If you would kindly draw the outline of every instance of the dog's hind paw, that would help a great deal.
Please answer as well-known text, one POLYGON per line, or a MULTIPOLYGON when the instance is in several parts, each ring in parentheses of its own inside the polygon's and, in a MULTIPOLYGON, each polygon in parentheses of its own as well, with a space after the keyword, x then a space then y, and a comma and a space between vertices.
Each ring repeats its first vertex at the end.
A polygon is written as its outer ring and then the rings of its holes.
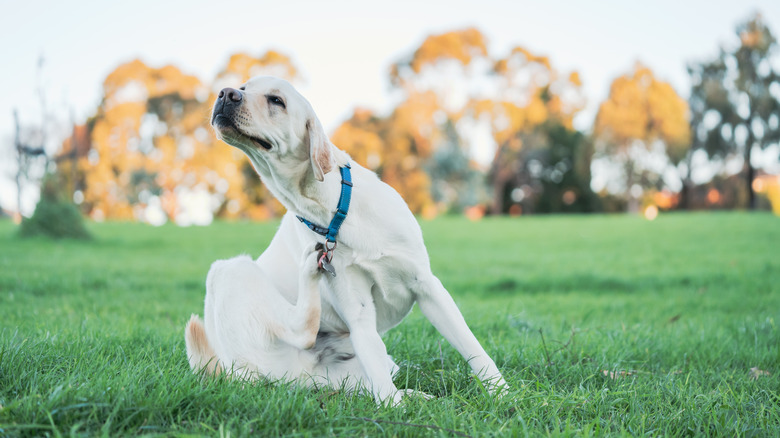
POLYGON ((509 387, 500 374, 497 378, 489 379, 485 380, 483 383, 487 390, 490 395, 496 397, 501 398, 509 392, 509 387))
POLYGON ((403 393, 403 397, 419 397, 425 400, 435 399, 435 396, 426 393, 421 391, 410 389, 404 389, 398 391, 403 393))
POLYGON ((393 396, 391 407, 397 407, 401 406, 410 398, 419 398, 425 400, 429 400, 435 398, 435 396, 419 391, 411 389, 403 389, 397 391, 393 396))

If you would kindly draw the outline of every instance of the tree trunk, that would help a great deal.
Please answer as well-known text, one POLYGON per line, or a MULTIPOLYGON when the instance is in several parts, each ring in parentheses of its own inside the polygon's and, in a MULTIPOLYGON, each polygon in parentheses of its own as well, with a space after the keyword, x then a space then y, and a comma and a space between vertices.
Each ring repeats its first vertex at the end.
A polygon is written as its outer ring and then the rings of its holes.
POLYGON ((492 214, 497 215, 502 215, 504 212, 504 198, 507 181, 502 172, 497 172, 493 184, 493 197, 492 214))
POLYGON ((77 178, 78 152, 79 148, 78 142, 77 127, 74 118, 71 113, 71 124, 73 131, 72 130, 71 143, 72 152, 71 157, 71 170, 70 201, 74 203, 75 197, 75 193, 77 190, 77 178))
POLYGON ((755 170, 752 165, 751 160, 751 154, 754 143, 752 133, 748 138, 746 145, 745 155, 746 177, 748 196, 748 210, 755 210, 756 206, 755 193, 753 187, 753 182, 755 175, 755 170))
POLYGON ((23 153, 20 138, 20 129, 19 125, 18 114, 16 110, 14 110, 15 136, 14 144, 17 155, 17 168, 15 178, 17 193, 17 208, 16 206, 17 214, 16 219, 21 222, 22 215, 21 211, 22 185, 21 178, 22 180, 23 164, 23 153))
POLYGON ((626 170, 626 189, 625 193, 626 205, 626 211, 629 213, 638 213, 640 208, 640 202, 632 193, 632 188, 634 184, 634 168, 635 168, 633 160, 627 156, 626 159, 625 172, 626 170))
POLYGON ((679 209, 690 210, 691 208, 691 192, 693 184, 692 179, 692 159, 693 153, 689 150, 686 157, 686 163, 687 171, 685 177, 681 178, 682 184, 678 206, 679 209))

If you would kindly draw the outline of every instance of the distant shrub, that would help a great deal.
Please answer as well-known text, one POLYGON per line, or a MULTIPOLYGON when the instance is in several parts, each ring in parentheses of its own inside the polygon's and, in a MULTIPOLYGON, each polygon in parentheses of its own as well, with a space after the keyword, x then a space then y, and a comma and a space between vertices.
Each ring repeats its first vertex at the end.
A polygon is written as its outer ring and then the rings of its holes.
POLYGON ((36 207, 32 217, 23 220, 18 234, 22 237, 44 236, 57 239, 61 238, 92 239, 84 224, 83 218, 77 206, 70 202, 61 199, 58 186, 55 179, 50 177, 44 180, 41 190, 41 198, 36 207))

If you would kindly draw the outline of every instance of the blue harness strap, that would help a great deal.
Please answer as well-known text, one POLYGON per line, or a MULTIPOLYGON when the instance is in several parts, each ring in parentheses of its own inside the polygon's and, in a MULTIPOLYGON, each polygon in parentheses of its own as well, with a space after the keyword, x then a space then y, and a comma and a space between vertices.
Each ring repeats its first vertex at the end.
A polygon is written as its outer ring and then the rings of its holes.
POLYGON ((342 179, 341 184, 342 184, 340 196, 338 203, 337 209, 332 220, 327 228, 318 225, 300 216, 296 216, 303 224, 316 233, 325 237, 328 242, 336 242, 336 237, 342 224, 346 217, 350 207, 351 195, 353 185, 350 172, 351 166, 348 164, 340 168, 340 172, 342 179))

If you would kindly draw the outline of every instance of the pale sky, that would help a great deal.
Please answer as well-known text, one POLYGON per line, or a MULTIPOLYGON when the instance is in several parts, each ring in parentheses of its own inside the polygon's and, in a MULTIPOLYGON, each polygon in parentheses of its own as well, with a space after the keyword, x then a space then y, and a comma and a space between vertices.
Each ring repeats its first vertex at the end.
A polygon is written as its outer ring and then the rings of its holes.
MULTIPOLYGON (((390 108, 388 73, 390 64, 414 50, 427 35, 474 26, 486 35, 492 54, 503 55, 516 44, 548 57, 559 71, 579 70, 589 105, 576 120, 577 128, 589 130, 599 103, 606 97, 611 80, 628 71, 640 60, 687 98, 689 84, 685 63, 714 57, 719 46, 734 40, 734 27, 759 10, 776 36, 780 37, 780 0, 723 0, 587 1, 397 0, 392 2, 352 1, 248 1, 244 2, 63 0, 14 2, 1 0, 0 36, 0 207, 16 211, 12 150, 13 108, 18 108, 23 124, 40 121, 40 105, 35 93, 39 81, 44 84, 48 107, 67 123, 72 112, 79 123, 92 114, 100 101, 102 80, 119 64, 137 58, 155 67, 171 63, 209 84, 232 52, 244 51, 257 55, 274 48, 290 55, 306 77, 300 91, 310 100, 326 128, 331 132, 359 105, 382 112, 390 108), (45 62, 39 79, 36 66, 41 55, 45 62)), ((34 191, 26 194, 22 210, 29 213, 38 196, 34 191)))

